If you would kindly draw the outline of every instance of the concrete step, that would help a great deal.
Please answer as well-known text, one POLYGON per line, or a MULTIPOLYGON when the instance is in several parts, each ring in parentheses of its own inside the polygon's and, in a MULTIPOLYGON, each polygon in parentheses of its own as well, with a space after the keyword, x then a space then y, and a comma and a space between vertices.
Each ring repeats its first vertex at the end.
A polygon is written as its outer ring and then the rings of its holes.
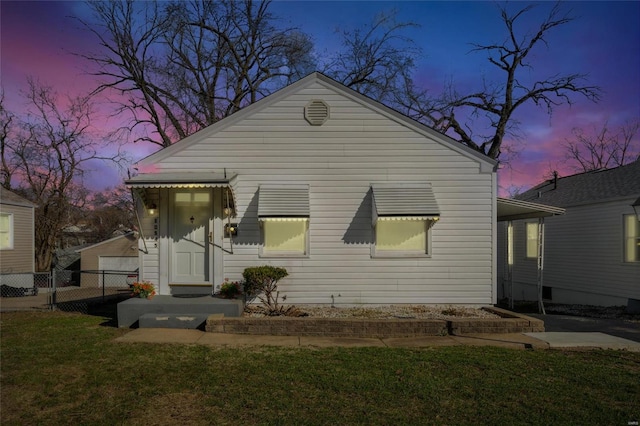
POLYGON ((184 329, 197 329, 204 330, 207 319, 211 317, 218 318, 222 318, 225 314, 214 314, 198 313, 194 314, 176 313, 146 313, 139 317, 138 324, 139 328, 161 328, 184 329))

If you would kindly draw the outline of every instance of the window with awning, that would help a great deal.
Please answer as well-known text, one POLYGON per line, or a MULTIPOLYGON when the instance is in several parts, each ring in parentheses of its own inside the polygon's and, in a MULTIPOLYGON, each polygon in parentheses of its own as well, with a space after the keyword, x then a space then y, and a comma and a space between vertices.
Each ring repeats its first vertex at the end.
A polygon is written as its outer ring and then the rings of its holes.
POLYGON ((310 210, 309 205, 309 185, 260 185, 258 199, 258 218, 260 222, 262 233, 262 256, 305 256, 308 252, 308 235, 310 210))
POLYGON ((430 227, 440 218, 440 212, 430 183, 383 183, 371 185, 373 197, 372 212, 373 225, 375 229, 375 242, 373 250, 374 255, 382 256, 427 255, 430 251, 430 227))

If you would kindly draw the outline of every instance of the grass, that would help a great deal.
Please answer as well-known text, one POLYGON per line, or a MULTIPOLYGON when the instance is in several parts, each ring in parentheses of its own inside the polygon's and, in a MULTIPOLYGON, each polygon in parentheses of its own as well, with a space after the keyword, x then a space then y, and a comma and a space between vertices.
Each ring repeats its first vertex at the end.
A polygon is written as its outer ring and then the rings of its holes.
POLYGON ((496 348, 454 347, 415 349, 359 348, 355 349, 263 348, 224 349, 196 345, 138 344, 116 343, 113 339, 128 331, 112 327, 108 317, 55 312, 19 312, 0 315, 1 349, 1 420, 3 425, 44 424, 128 425, 269 424, 581 424, 625 424, 640 420, 640 354, 620 351, 525 351, 496 348))

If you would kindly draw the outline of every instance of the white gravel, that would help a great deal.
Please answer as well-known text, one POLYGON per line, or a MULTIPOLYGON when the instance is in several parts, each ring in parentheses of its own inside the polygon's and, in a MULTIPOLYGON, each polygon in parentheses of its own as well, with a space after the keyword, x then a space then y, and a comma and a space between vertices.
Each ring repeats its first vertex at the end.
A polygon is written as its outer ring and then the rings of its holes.
MULTIPOLYGON (((351 307, 309 306, 299 305, 295 311, 307 314, 306 316, 319 318, 361 318, 384 319, 439 319, 468 318, 500 318, 499 316, 483 309, 455 305, 447 306, 405 305, 394 305, 375 307, 351 307)), ((245 316, 259 317, 263 316, 260 306, 247 306, 245 310, 245 316)))

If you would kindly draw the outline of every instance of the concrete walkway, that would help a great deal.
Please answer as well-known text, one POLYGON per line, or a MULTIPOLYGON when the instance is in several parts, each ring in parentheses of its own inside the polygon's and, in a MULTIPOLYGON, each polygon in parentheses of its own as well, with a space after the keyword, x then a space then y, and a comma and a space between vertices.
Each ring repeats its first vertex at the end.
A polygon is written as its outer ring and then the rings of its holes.
POLYGON ((509 334, 490 334, 459 336, 430 336, 406 338, 355 338, 333 337, 287 336, 250 335, 203 332, 199 330, 181 329, 137 328, 114 340, 122 342, 197 344, 220 347, 265 346, 308 347, 397 347, 409 348, 453 346, 493 346, 518 349, 545 349, 550 346, 542 340, 519 333, 509 334))
POLYGON ((555 332, 469 335, 463 336, 432 336, 401 338, 355 338, 333 337, 288 336, 250 335, 203 332, 199 330, 154 328, 137 328, 114 340, 124 343, 136 342, 153 343, 197 344, 218 347, 271 346, 296 347, 385 347, 414 348, 452 346, 489 346, 519 349, 546 349, 550 348, 573 349, 610 349, 640 352, 640 343, 599 332, 555 332))

